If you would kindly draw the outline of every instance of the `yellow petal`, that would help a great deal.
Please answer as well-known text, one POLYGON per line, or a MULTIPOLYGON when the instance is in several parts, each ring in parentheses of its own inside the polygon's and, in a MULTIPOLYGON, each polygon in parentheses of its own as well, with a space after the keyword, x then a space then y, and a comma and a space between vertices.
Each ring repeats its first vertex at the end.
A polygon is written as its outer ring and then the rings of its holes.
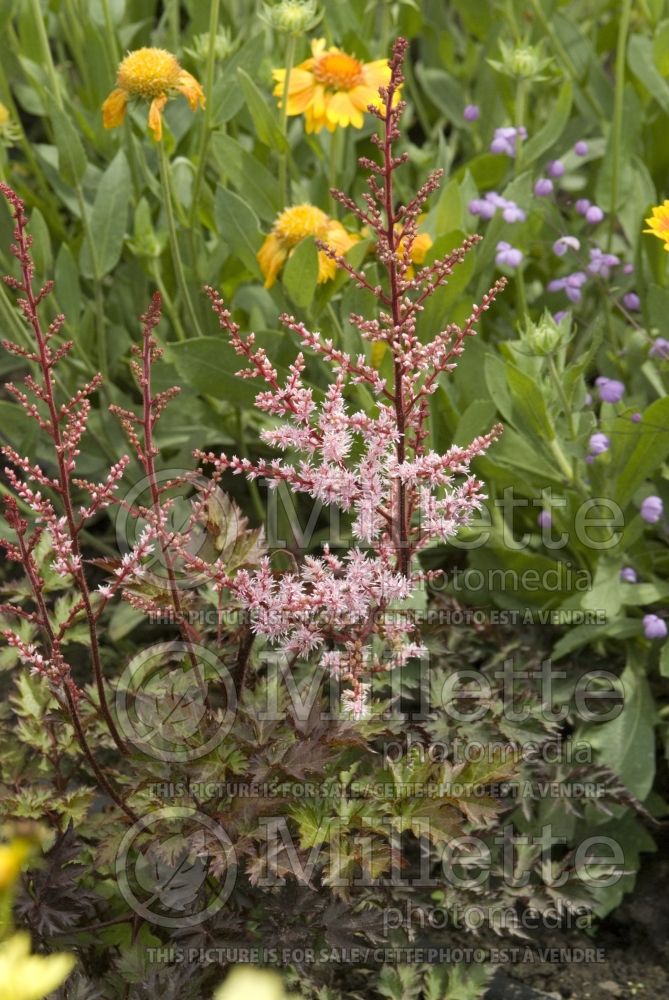
POLYGON ((197 111, 198 103, 201 108, 205 108, 205 96, 202 88, 198 81, 191 74, 183 69, 180 74, 179 81, 176 88, 187 98, 189 105, 192 111, 197 111))
POLYGON ((148 118, 148 124, 156 141, 160 141, 162 137, 162 112, 167 102, 167 95, 163 94, 153 99, 150 106, 148 118))
POLYGON ((127 108, 128 98, 126 91, 119 88, 112 90, 102 106, 103 120, 104 128, 111 129, 121 125, 125 118, 127 108))
POLYGON ((315 87, 311 86, 299 92, 290 92, 288 99, 286 112, 288 116, 292 116, 304 113, 313 101, 315 87))
POLYGON ((332 95, 328 103, 326 114, 328 122, 345 127, 352 125, 358 128, 362 127, 364 120, 362 114, 351 101, 348 92, 342 91, 332 95))
POLYGON ((278 274, 286 259, 286 252, 281 242, 274 233, 270 233, 266 238, 257 254, 257 259, 262 273, 265 280, 264 284, 265 288, 271 288, 275 282, 278 274))

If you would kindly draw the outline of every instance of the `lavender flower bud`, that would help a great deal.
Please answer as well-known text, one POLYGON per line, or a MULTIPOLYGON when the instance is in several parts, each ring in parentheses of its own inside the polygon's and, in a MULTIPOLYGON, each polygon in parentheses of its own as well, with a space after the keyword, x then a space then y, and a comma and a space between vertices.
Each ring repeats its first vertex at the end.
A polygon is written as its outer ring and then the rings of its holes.
POLYGON ((560 257, 565 255, 570 248, 576 251, 580 250, 581 243, 575 236, 564 236, 558 238, 553 245, 553 252, 560 257))
POLYGON ((594 225, 600 223, 604 218, 604 213, 600 207, 596 205, 591 205, 585 213, 585 218, 588 223, 594 225))
POLYGON ((601 376, 595 380, 595 384, 598 388, 600 398, 602 402, 613 404, 617 403, 623 398, 625 391, 625 386, 622 382, 601 376))
POLYGON ((641 305, 639 297, 634 291, 630 291, 623 296, 623 303, 628 310, 634 312, 639 311, 641 305))
POLYGON ((579 156, 586 156, 588 153, 588 146, 587 142, 583 140, 580 140, 575 143, 574 148, 574 152, 579 156))
POLYGON ((669 359, 669 340, 661 337, 655 339, 650 349, 649 354, 650 357, 657 357, 665 360, 669 359))
POLYGON ((473 122, 479 119, 480 115, 480 108, 475 104, 468 104, 464 110, 463 116, 465 121, 469 122, 473 122))
POLYGON ((550 161, 547 167, 547 172, 551 178, 558 178, 562 176, 565 172, 565 168, 563 163, 559 160, 550 161))
POLYGON ((648 614, 643 617, 643 628, 645 637, 650 640, 666 638, 668 631, 666 623, 655 614, 648 614))
POLYGON ((605 453, 609 448, 610 442, 607 436, 601 432, 597 432, 590 437, 589 442, 590 453, 593 455, 597 455, 605 453))
POLYGON ((575 209, 578 214, 585 215, 592 203, 587 199, 583 198, 577 200, 575 204, 575 209))
POLYGON ((637 583, 637 575, 635 571, 632 567, 623 567, 620 571, 620 580, 624 582, 633 583, 637 583))
POLYGON ((537 522, 542 531, 550 529, 552 522, 552 516, 550 511, 545 510, 540 512, 537 518, 537 522))
POLYGON ((641 517, 646 523, 653 524, 657 523, 663 516, 663 503, 660 497, 655 495, 651 495, 642 502, 640 509, 640 513, 641 517))
POLYGON ((553 190, 553 182, 548 178, 539 178, 534 185, 534 195, 541 197, 545 197, 551 194, 553 190))
POLYGON ((506 241, 501 241, 497 243, 496 263, 500 266, 506 266, 509 268, 514 269, 520 265, 523 259, 523 253, 518 249, 513 247, 506 241))

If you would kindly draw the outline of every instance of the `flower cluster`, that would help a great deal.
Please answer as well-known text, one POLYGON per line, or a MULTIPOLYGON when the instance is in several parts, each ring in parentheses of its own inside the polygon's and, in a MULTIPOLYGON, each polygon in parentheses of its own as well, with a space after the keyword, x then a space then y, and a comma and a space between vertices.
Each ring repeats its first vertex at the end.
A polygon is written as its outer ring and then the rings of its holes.
POLYGON ((256 346, 253 333, 244 338, 216 290, 207 290, 214 308, 237 354, 249 363, 239 377, 260 377, 268 387, 257 395, 257 406, 277 422, 262 434, 265 441, 288 455, 259 462, 229 454, 198 453, 218 480, 227 471, 266 481, 271 489, 282 483, 324 505, 336 505, 351 515, 354 546, 341 558, 325 548, 321 556, 309 556, 292 571, 277 575, 267 560, 257 571, 242 571, 232 578, 221 568, 215 574, 216 587, 230 590, 250 612, 254 631, 298 657, 329 644, 339 670, 352 681, 351 703, 361 709, 364 701, 363 663, 372 670, 384 669, 375 646, 380 640, 398 657, 413 649, 410 625, 398 607, 424 579, 415 556, 432 542, 453 536, 482 503, 481 483, 470 472, 471 459, 484 452, 500 432, 497 426, 465 448, 453 447, 442 455, 427 447, 428 407, 441 373, 450 372, 481 317, 504 285, 500 279, 462 326, 449 324, 426 343, 417 336, 416 326, 425 301, 442 285, 478 240, 474 236, 443 258, 413 271, 413 256, 423 206, 438 184, 440 172, 433 173, 409 203, 396 206, 393 192, 394 174, 407 158, 393 153, 404 103, 398 100, 406 42, 397 41, 388 69, 389 85, 381 87, 379 105, 369 109, 382 123, 382 134, 372 138, 381 151, 381 163, 363 157, 360 162, 370 173, 364 209, 340 192, 332 193, 375 237, 375 253, 387 276, 385 287, 370 284, 365 271, 352 266, 337 247, 319 241, 320 251, 378 299, 381 311, 373 320, 353 313, 349 319, 369 345, 383 344, 392 358, 392 379, 383 378, 364 353, 353 357, 288 314, 281 320, 301 341, 305 350, 318 354, 333 368, 333 380, 322 402, 304 380, 305 356, 300 352, 283 382, 263 348, 256 346), (351 406, 350 387, 366 384, 377 401, 374 413, 351 406))

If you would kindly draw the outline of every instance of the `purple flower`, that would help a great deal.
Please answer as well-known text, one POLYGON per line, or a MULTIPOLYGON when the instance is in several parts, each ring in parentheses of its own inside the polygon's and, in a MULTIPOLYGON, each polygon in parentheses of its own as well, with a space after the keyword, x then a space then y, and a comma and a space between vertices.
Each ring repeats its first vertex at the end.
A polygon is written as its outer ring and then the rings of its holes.
POLYGON ((566 277, 552 280, 548 285, 548 291, 553 292, 563 290, 566 292, 568 298, 573 302, 579 302, 582 296, 581 287, 587 279, 587 274, 581 271, 577 271, 566 277))
POLYGON ((597 455, 605 453, 609 448, 610 442, 607 436, 601 432, 597 432, 590 437, 589 442, 590 453, 593 455, 597 455))
POLYGON ((580 140, 575 143, 574 148, 574 152, 579 156, 586 156, 588 153, 588 146, 587 142, 583 140, 580 140))
POLYGON ((631 263, 625 263, 623 267, 623 270, 624 274, 628 275, 634 273, 634 265, 631 263))
POLYGON ((502 213, 504 220, 508 223, 513 223, 517 221, 525 221, 526 217, 526 213, 513 202, 508 202, 504 208, 502 213))
POLYGON ((651 495, 642 502, 640 509, 641 518, 647 523, 652 524, 657 523, 663 515, 663 503, 660 497, 655 495, 651 495))
POLYGON ((545 510, 540 512, 537 518, 537 522, 542 531, 550 529, 552 522, 552 516, 550 511, 545 510))
POLYGON ((557 178, 561 177, 564 174, 565 170, 564 164, 559 160, 555 160, 550 162, 547 166, 547 172, 550 177, 557 178))
POLYGON ((577 213, 584 216, 590 207, 592 203, 587 199, 583 198, 577 200, 575 204, 575 209, 577 213))
POLYGON ((497 243, 496 263, 500 266, 506 266, 513 269, 519 266, 523 259, 523 253, 518 249, 513 247, 506 241, 501 241, 497 243))
POLYGON ((469 203, 468 208, 471 214, 480 216, 483 219, 491 219, 494 215, 496 210, 494 205, 490 200, 484 199, 474 199, 469 203))
POLYGON ((516 127, 505 127, 497 128, 490 146, 491 153, 506 155, 513 158, 516 154, 516 138, 527 139, 527 132, 524 126, 516 127))
POLYGON ((553 190, 553 182, 548 178, 539 178, 534 185, 534 194, 539 197, 545 197, 551 194, 553 190))
POLYGON ((642 420, 642 414, 639 412, 634 412, 631 416, 630 418, 633 423, 640 423, 642 420))
POLYGON ((468 122, 472 122, 478 120, 480 116, 480 110, 477 104, 469 104, 465 107, 463 115, 464 120, 468 122))
POLYGON ((568 310, 559 310, 553 314, 553 318, 555 323, 559 325, 568 313, 568 310))
POLYGON ((656 615, 652 614, 648 614, 643 617, 643 628, 645 637, 650 640, 666 638, 668 631, 666 623, 656 615))
POLYGON ((591 205, 585 213, 585 218, 588 223, 594 225, 600 223, 604 218, 604 213, 600 207, 596 205, 591 205))
POLYGON ((657 357, 665 360, 669 359, 669 340, 659 337, 654 340, 649 352, 649 356, 653 357, 657 357))
POLYGON ((635 571, 632 567, 623 567, 620 571, 620 580, 624 582, 633 583, 637 583, 637 575, 635 571))
POLYGON ((616 255, 604 252, 597 247, 590 248, 590 262, 588 265, 588 271, 593 274, 599 274, 605 279, 609 277, 611 267, 618 265, 620 261, 616 255))
POLYGON ((595 384, 598 388, 600 398, 602 402, 614 404, 619 402, 623 398, 625 391, 625 385, 619 381, 600 376, 595 380, 595 384))
POLYGON ((639 297, 634 291, 630 291, 623 296, 623 303, 628 310, 632 312, 639 311, 641 305, 639 297))
POLYGON ((556 240, 553 245, 553 252, 559 257, 563 256, 567 253, 568 249, 579 250, 581 245, 579 240, 573 236, 563 236, 556 240))

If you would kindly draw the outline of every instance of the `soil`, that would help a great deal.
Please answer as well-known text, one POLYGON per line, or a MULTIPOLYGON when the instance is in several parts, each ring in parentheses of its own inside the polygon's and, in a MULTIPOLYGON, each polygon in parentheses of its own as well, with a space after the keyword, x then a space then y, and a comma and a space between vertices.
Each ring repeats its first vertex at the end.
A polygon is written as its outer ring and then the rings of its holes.
POLYGON ((528 961, 502 967, 489 989, 486 1000, 543 1000, 547 997, 557 1000, 669 1000, 669 860, 653 856, 641 870, 635 890, 611 916, 605 920, 592 935, 580 931, 552 933, 549 940, 542 939, 535 942, 535 949, 603 949, 602 962, 554 962, 528 961))

